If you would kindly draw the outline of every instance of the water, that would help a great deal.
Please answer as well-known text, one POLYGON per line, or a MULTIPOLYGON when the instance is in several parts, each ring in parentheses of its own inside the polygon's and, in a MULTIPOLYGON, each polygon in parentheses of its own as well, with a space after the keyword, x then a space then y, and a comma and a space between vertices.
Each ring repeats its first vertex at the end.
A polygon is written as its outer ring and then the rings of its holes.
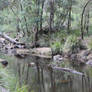
POLYGON ((63 62, 63 67, 67 67, 70 68, 78 70, 76 71, 84 72, 86 76, 83 76, 70 73, 60 71, 52 70, 47 68, 48 64, 52 62, 53 61, 49 59, 45 59, 37 57, 27 57, 24 59, 18 58, 13 56, 1 55, 0 54, 0 58, 4 58, 8 60, 9 62, 9 66, 19 78, 19 83, 20 85, 24 84, 28 85, 29 91, 30 92, 92 92, 91 89, 92 91, 92 68, 87 66, 76 67, 71 65, 69 62, 65 62, 65 65, 63 62), (32 62, 36 63, 34 67, 29 65, 31 61, 32 62))

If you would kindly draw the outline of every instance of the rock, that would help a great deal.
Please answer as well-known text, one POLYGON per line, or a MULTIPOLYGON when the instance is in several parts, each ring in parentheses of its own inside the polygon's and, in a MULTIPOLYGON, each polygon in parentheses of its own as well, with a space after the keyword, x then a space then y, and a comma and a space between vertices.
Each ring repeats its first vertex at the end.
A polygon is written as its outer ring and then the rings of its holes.
POLYGON ((90 54, 90 50, 86 50, 83 52, 83 56, 88 56, 90 54))
POLYGON ((30 53, 30 50, 28 49, 16 49, 16 54, 26 54, 26 55, 30 53))
POLYGON ((0 62, 5 68, 8 64, 8 61, 1 59, 0 58, 0 62))
POLYGON ((84 56, 88 56, 90 54, 90 50, 83 50, 79 52, 78 55, 82 57, 84 56))
POLYGON ((14 47, 14 48, 18 48, 22 49, 25 48, 25 45, 17 45, 17 43, 14 47))
POLYGON ((87 60, 88 60, 92 59, 92 54, 90 54, 87 56, 87 60))
POLYGON ((61 61, 63 60, 63 59, 62 57, 57 60, 61 61))
POLYGON ((53 61, 63 61, 63 57, 60 55, 57 55, 53 56, 53 61))
POLYGON ((3 44, 1 42, 0 44, 0 48, 3 48, 3 44))
POLYGON ((5 43, 5 39, 4 38, 0 38, 0 43, 3 43, 1 44, 5 43))
POLYGON ((77 54, 78 55, 72 58, 77 58, 75 59, 81 63, 83 63, 87 62, 88 58, 88 56, 89 56, 91 52, 88 50, 83 50, 81 51, 77 54))
POLYGON ((27 49, 16 49, 15 54, 16 57, 19 58, 24 58, 30 54, 30 51, 27 49))
POLYGON ((40 48, 35 48, 31 50, 32 54, 41 55, 48 56, 52 56, 52 52, 51 48, 47 47, 44 47, 40 48))
POLYGON ((46 47, 42 47, 44 48, 40 48, 28 49, 16 49, 15 57, 16 56, 22 58, 26 58, 24 57, 29 55, 32 56, 36 56, 44 58, 52 58, 52 53, 51 48, 47 47, 49 48, 46 47))
POLYGON ((76 60, 77 58, 77 54, 72 54, 70 58, 72 59, 70 60, 76 60))
POLYGON ((90 61, 86 62, 87 65, 91 65, 92 67, 92 60, 88 60, 90 61))

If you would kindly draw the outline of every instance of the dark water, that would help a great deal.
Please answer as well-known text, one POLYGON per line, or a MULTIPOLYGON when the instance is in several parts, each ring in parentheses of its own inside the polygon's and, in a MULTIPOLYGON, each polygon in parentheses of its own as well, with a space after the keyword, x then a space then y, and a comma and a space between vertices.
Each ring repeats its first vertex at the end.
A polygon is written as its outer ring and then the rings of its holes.
POLYGON ((66 62, 61 66, 66 67, 70 68, 75 69, 81 72, 84 72, 86 76, 83 76, 69 73, 60 71, 52 70, 46 68, 48 67, 46 67, 49 63, 53 62, 53 61, 49 59, 45 59, 37 57, 27 57, 24 59, 13 57, 15 56, 0 55, 0 58, 4 58, 8 60, 9 62, 9 64, 10 68, 14 70, 14 73, 18 75, 19 79, 19 81, 20 85, 24 85, 22 84, 28 85, 29 89, 29 92, 92 92, 92 68, 87 66, 75 67, 71 65, 72 64, 66 62), (34 67, 29 65, 31 61, 32 62, 36 63, 34 67))

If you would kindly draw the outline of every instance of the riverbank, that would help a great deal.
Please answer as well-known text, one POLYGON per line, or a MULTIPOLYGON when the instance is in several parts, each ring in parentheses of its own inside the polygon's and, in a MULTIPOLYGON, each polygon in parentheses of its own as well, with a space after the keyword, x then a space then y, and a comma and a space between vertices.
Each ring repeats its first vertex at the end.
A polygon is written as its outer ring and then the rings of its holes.
MULTIPOLYGON (((54 61, 64 61, 66 59, 70 59, 70 60, 79 64, 87 64, 92 65, 92 50, 91 52, 92 46, 92 41, 91 43, 92 36, 88 37, 85 37, 84 40, 83 40, 78 37, 71 35, 65 40, 65 43, 61 44, 60 42, 60 44, 56 42, 57 43, 55 43, 50 47, 44 47, 32 48, 31 47, 30 44, 26 44, 28 46, 25 46, 25 42, 23 45, 23 43, 21 44, 13 44, 11 41, 9 42, 6 41, 7 39, 1 37, 0 40, 0 47, 1 51, 4 50, 6 51, 4 52, 6 52, 10 51, 12 55, 13 53, 16 57, 25 58, 30 55, 36 56, 44 58, 53 58, 54 61), (30 48, 26 48, 29 47, 30 47, 30 48)), ((12 38, 7 37, 9 38, 8 40, 10 39, 12 38)), ((13 41, 14 42, 15 42, 14 38, 13 41)), ((16 41, 16 43, 20 43, 18 42, 16 41)))

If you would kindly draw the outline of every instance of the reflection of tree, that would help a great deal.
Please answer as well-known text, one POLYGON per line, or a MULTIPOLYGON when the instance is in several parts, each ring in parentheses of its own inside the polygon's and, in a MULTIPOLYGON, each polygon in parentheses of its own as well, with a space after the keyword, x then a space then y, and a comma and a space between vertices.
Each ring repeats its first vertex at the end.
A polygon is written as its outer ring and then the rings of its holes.
MULTIPOLYGON (((26 60, 16 59, 18 60, 13 63, 15 63, 14 66, 15 68, 16 66, 15 70, 18 74, 20 85, 24 85, 22 84, 28 85, 29 89, 29 92, 31 91, 38 92, 84 92, 81 90, 86 90, 86 92, 91 92, 92 88, 91 87, 91 81, 89 76, 83 77, 83 81, 81 77, 82 76, 76 75, 71 75, 70 73, 66 73, 61 71, 55 70, 54 71, 50 70, 47 71, 45 66, 46 66, 47 61, 50 62, 49 60, 46 60, 38 58, 34 58, 33 60, 36 64, 36 66, 34 67, 29 67, 27 61, 29 60, 25 59, 26 60)), ((30 60, 32 60, 31 57, 30 60)))

